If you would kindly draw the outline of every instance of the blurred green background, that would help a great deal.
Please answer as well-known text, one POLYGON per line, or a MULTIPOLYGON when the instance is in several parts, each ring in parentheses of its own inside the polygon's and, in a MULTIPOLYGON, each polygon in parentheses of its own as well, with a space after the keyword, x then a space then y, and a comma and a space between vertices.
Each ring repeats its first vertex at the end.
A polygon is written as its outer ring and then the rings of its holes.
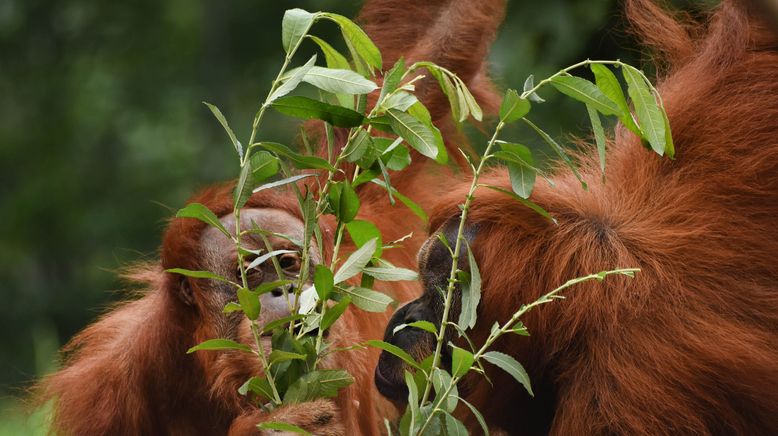
MULTIPOLYGON (((295 7, 354 15, 361 3, 355 0, 298 0, 282 2, 235 0, 227 2, 186 0, 116 2, 87 0, 0 0, 0 302, 0 434, 27 434, 41 431, 41 412, 27 421, 20 400, 32 380, 56 367, 56 349, 123 295, 116 271, 129 263, 153 259, 167 218, 200 186, 236 176, 234 153, 223 132, 201 101, 205 100, 220 106, 241 138, 249 133, 252 116, 281 62, 280 24, 284 9, 295 7)), ((542 2, 513 0, 491 58, 493 75, 500 85, 520 88, 529 73, 541 78, 585 58, 619 58, 634 62, 641 58, 625 29, 618 2, 609 0, 546 0, 542 2)), ((545 91, 548 103, 539 107, 533 119, 556 137, 588 134, 585 108, 545 91)), ((262 137, 292 143, 298 127, 294 120, 275 117, 262 137)), ((315 27, 315 33, 334 41, 337 28, 323 24, 315 27)), ((520 142, 536 144, 532 133, 510 132, 520 142)))

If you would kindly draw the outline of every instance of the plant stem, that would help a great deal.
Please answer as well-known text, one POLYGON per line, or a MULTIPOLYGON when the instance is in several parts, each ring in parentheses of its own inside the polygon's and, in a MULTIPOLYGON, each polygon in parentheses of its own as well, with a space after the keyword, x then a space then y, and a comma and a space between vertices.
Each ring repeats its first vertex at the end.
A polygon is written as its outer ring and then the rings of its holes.
MULTIPOLYGON (((433 356, 432 368, 438 367, 440 363, 440 358, 444 340, 449 313, 453 302, 453 295, 456 285, 456 274, 458 270, 458 260, 461 253, 464 237, 464 232, 467 218, 472 201, 474 197, 474 193, 478 186, 478 181, 498 136, 505 125, 501 120, 496 127, 494 133, 488 143, 484 155, 473 175, 473 179, 463 206, 454 251, 452 257, 452 263, 445 300, 444 309, 436 342, 436 347, 433 356)), ((432 384, 432 371, 430 371, 425 389, 420 404, 423 406, 428 400, 432 384)))
POLYGON ((549 83, 555 78, 575 69, 593 64, 605 64, 622 66, 625 64, 620 61, 604 60, 593 60, 587 59, 585 60, 567 67, 563 69, 543 80, 529 90, 523 92, 520 96, 523 99, 527 99, 526 98, 540 89, 540 88, 549 83))

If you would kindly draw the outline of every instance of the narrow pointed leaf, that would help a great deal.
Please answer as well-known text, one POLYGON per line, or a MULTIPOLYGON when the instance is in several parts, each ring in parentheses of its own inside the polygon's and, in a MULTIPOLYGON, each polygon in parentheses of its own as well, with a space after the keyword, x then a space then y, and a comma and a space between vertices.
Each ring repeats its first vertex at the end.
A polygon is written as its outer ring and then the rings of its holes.
POLYGON ((224 234, 229 237, 231 237, 231 235, 224 227, 215 214, 202 204, 198 203, 190 203, 176 213, 176 218, 194 218, 204 222, 220 230, 224 234))
POLYGON ((551 84, 559 91, 568 96, 594 108, 605 115, 613 115, 620 112, 618 105, 612 101, 593 83, 583 78, 571 76, 556 76, 551 80, 551 84))
POLYGON ((407 113, 394 110, 388 110, 387 116, 394 132, 400 136, 405 140, 415 149, 425 156, 434 159, 438 157, 438 147, 437 140, 431 129, 425 124, 407 113))
POLYGON ((283 114, 306 120, 311 119, 319 119, 337 127, 343 127, 347 128, 359 126, 364 120, 364 116, 352 110, 339 106, 329 104, 316 100, 301 96, 287 96, 275 100, 272 105, 274 109, 283 114))
POLYGON ((503 353, 495 351, 491 351, 486 353, 482 356, 485 360, 497 366, 507 372, 523 385, 530 395, 534 396, 528 374, 522 365, 512 357, 503 353))
MULTIPOLYGON (((529 91, 535 87, 534 82, 534 75, 529 75, 525 81, 523 87, 523 92, 525 93, 529 91)), ((539 103, 543 103, 546 101, 534 92, 527 96, 527 99, 532 102, 539 103)))
POLYGON ((359 57, 365 61, 372 69, 382 70, 382 61, 380 51, 362 29, 349 19, 341 15, 330 13, 324 13, 322 16, 335 22, 340 26, 343 36, 359 57))
POLYGON ((316 265, 314 273, 314 286, 318 294, 320 299, 326 301, 328 298, 334 286, 334 276, 331 270, 326 265, 316 265))
POLYGON ((327 310, 324 314, 321 321, 320 326, 321 330, 326 330, 334 324, 337 320, 345 311, 351 302, 351 296, 346 295, 336 304, 327 310))
POLYGON ((601 172, 602 172, 604 178, 606 161, 606 141, 604 132, 599 115, 595 109, 591 105, 586 105, 592 128, 594 134, 598 152, 601 172))
POLYGON ((463 377, 471 368, 475 358, 471 352, 461 348, 452 345, 452 375, 455 377, 463 377))
POLYGON ((186 354, 189 354, 196 351, 205 350, 211 351, 216 350, 237 350, 245 352, 251 352, 252 350, 249 346, 227 339, 209 339, 189 349, 186 354))
POLYGON ((308 35, 307 37, 314 41, 320 48, 325 57, 325 61, 328 68, 339 69, 350 69, 351 67, 347 59, 327 42, 313 35, 308 35))
POLYGON ((383 350, 399 358, 410 366, 416 369, 422 369, 418 362, 409 354, 397 346, 380 340, 366 340, 367 345, 383 350))
POLYGON ((203 102, 210 110, 222 126, 228 135, 241 160, 243 159, 243 148, 240 142, 237 138, 233 131, 230 127, 226 119, 218 107, 207 102, 203 102))
POLYGON ((235 284, 227 279, 217 274, 207 271, 198 271, 179 268, 173 268, 171 269, 166 269, 165 272, 173 273, 195 278, 209 279, 216 280, 222 282, 235 284))
POLYGON ((388 267, 367 267, 363 268, 363 272, 381 281, 414 281, 418 279, 418 273, 412 270, 396 267, 386 268, 388 267))
POLYGON ((466 283, 462 284, 461 306, 460 315, 457 324, 464 330, 475 327, 477 319, 477 308, 481 299, 481 275, 476 261, 471 249, 468 246, 467 255, 468 253, 469 275, 470 280, 466 283))
POLYGON ((262 142, 251 145, 261 147, 281 156, 285 157, 290 160, 295 167, 301 169, 321 169, 333 172, 336 170, 331 164, 324 159, 314 156, 309 156, 294 152, 286 146, 282 144, 270 142, 262 142))
POLYGON ((342 292, 351 296, 353 304, 364 311, 380 313, 385 311, 388 305, 392 303, 393 299, 387 295, 373 290, 361 287, 351 287, 342 290, 342 292))
POLYGON ((506 93, 501 104, 499 112, 500 120, 505 123, 510 123, 522 118, 530 111, 531 107, 529 100, 521 98, 515 90, 509 89, 506 93))
POLYGON ((639 71, 635 68, 628 65, 624 65, 623 70, 623 74, 628 86, 628 92, 634 106, 637 115, 641 130, 653 150, 660 155, 664 155, 666 146, 666 131, 663 111, 659 106, 653 93, 639 71))
POLYGON ((318 398, 327 397, 331 398, 337 396, 339 389, 347 387, 355 381, 349 373, 344 370, 316 370, 303 375, 289 387, 283 398, 285 404, 298 404, 314 400, 318 398))
POLYGON ((587 191, 588 186, 579 173, 576 165, 559 144, 549 135, 525 117, 523 120, 538 133, 538 134, 557 154, 562 160, 571 170, 581 184, 583 189, 587 191))
POLYGON ((273 182, 267 183, 260 186, 253 190, 254 193, 269 189, 293 183, 299 180, 309 177, 313 177, 315 174, 303 174, 301 175, 297 175, 273 182))
POLYGON ((371 259, 375 253, 377 240, 375 238, 368 241, 361 247, 352 253, 346 261, 341 266, 334 276, 334 283, 340 283, 353 277, 360 273, 361 271, 371 259))
POLYGON ((290 433, 295 433, 303 435, 311 435, 311 433, 295 425, 284 422, 264 422, 257 425, 257 428, 261 430, 269 430, 275 433, 279 432, 290 433))
POLYGON ((282 24, 282 46, 288 55, 296 47, 307 33, 312 25, 316 15, 299 8, 295 8, 286 11, 283 17, 282 24))
POLYGON ((248 289, 244 288, 240 288, 237 292, 238 301, 245 315, 251 320, 255 320, 258 318, 260 311, 260 301, 258 296, 248 289))
POLYGON ((276 89, 269 97, 267 103, 271 103, 277 99, 293 91, 303 80, 306 75, 315 64, 317 56, 313 55, 303 66, 298 68, 285 80, 283 84, 276 89))
POLYGON ((523 198, 512 192, 495 186, 487 186, 486 187, 495 191, 500 192, 513 198, 555 224, 557 224, 556 219, 551 216, 547 211, 538 205, 531 201, 523 198))
POLYGON ((591 69, 594 74, 597 87, 612 101, 618 106, 620 110, 617 114, 620 121, 630 130, 639 136, 643 136, 639 128, 635 123, 620 84, 617 78, 609 68, 601 64, 592 64, 591 69))
POLYGON ((375 83, 350 70, 328 68, 313 66, 308 71, 302 80, 317 87, 325 91, 337 94, 367 94, 378 88, 375 83))

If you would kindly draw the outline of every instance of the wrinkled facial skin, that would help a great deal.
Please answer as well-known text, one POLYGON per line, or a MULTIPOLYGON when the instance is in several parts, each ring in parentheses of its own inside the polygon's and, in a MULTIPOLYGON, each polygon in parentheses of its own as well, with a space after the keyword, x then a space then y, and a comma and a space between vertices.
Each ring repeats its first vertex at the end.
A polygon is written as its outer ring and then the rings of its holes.
MULTIPOLYGON (((444 299, 451 270, 452 256, 448 249, 439 238, 439 234, 444 235, 453 251, 458 229, 459 221, 458 217, 446 222, 439 231, 432 235, 421 248, 418 257, 420 279, 424 289, 423 295, 398 309, 391 318, 385 332, 385 341, 399 347, 409 353, 419 362, 434 353, 436 342, 435 336, 423 330, 407 327, 396 333, 392 333, 397 326, 418 321, 430 321, 439 328, 444 308, 444 299)), ((392 401, 402 404, 407 401, 408 392, 404 379, 404 370, 409 369, 398 357, 386 352, 382 352, 375 373, 375 383, 380 393, 392 401)), ((449 313, 449 319, 457 320, 460 309, 460 290, 457 285, 453 298, 453 304, 449 313)), ((463 246, 458 264, 460 270, 467 270, 467 251, 463 246)), ((442 367, 450 367, 450 356, 445 346, 442 352, 442 367)), ((454 333, 450 327, 446 332, 445 344, 454 339, 454 333)), ((474 228, 468 228, 464 238, 470 242, 474 236, 474 228)))
MULTIPOLYGON (((259 234, 252 233, 241 236, 241 244, 244 249, 261 250, 260 255, 267 253, 271 250, 291 250, 295 253, 278 255, 277 259, 283 271, 284 279, 292 280, 298 278, 302 263, 301 248, 296 244, 303 240, 304 234, 303 222, 285 211, 274 209, 242 209, 240 216, 242 230, 258 229, 288 236, 291 240, 268 234, 264 235, 272 247, 267 247, 259 234)), ((241 282, 237 253, 234 242, 214 227, 210 227, 203 232, 200 245, 201 249, 202 268, 227 278, 237 283, 241 282)), ((227 315, 221 313, 226 303, 237 300, 235 287, 229 284, 212 280, 202 281, 206 285, 197 290, 203 295, 194 299, 201 307, 201 311, 222 318, 217 324, 220 337, 239 340, 239 324, 246 319, 240 312, 227 315)), ((290 307, 294 306, 294 285, 287 285, 286 296, 281 287, 260 296, 261 308, 260 325, 290 315, 290 307)), ((269 259, 262 264, 247 272, 249 288, 254 288, 262 284, 280 280, 272 260, 269 259)), ((229 214, 219 220, 231 234, 235 235, 235 215, 229 214)), ((311 263, 309 271, 313 271, 314 265, 320 262, 318 251, 313 242, 310 249, 311 263)), ((244 264, 247 265, 258 256, 249 255, 244 257, 244 264)))

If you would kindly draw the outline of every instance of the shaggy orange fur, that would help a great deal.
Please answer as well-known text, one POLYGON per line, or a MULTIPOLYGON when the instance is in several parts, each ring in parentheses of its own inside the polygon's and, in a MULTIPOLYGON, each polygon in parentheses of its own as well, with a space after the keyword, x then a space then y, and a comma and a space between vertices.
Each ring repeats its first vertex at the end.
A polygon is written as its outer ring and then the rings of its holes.
MULTIPOLYGON (((41 400, 54 400, 53 428, 58 433, 78 435, 115 434, 225 434, 230 427, 234 434, 256 431, 253 424, 280 416, 302 425, 310 421, 312 405, 303 405, 291 410, 283 409, 269 416, 257 410, 235 391, 247 378, 258 373, 258 364, 246 354, 205 352, 186 355, 187 348, 212 337, 222 314, 203 314, 180 301, 181 277, 163 272, 166 268, 201 269, 199 239, 206 225, 193 219, 173 219, 164 234, 160 265, 140 268, 131 277, 148 285, 139 299, 119 305, 77 336, 65 347, 66 356, 62 369, 42 381, 39 387, 41 400)), ((482 64, 504 9, 504 0, 489 0, 480 11, 469 11, 464 0, 421 3, 408 1, 369 1, 360 19, 383 52, 386 70, 404 53, 410 61, 423 59, 437 62, 455 72, 470 85, 485 108, 494 108, 494 98, 486 81, 482 64), (413 12, 413 20, 404 14, 413 12)), ((382 402, 372 383, 372 370, 379 352, 371 349, 339 353, 326 365, 349 370, 356 382, 335 400, 339 408, 334 433, 346 429, 351 434, 379 434, 379 415, 391 415, 391 406, 382 402)), ((416 252, 423 241, 424 223, 401 205, 391 206, 384 190, 369 183, 358 189, 362 204, 359 218, 373 220, 382 232, 384 241, 393 241, 413 231, 416 236, 404 242, 404 249, 387 250, 385 257, 395 265, 413 268, 416 252)), ((443 192, 451 172, 426 161, 415 152, 413 165, 391 178, 394 186, 424 207, 443 192)), ((369 339, 380 339, 389 314, 366 313, 351 307, 333 327, 330 338, 338 345, 351 345, 369 339)), ((433 85, 428 81, 418 85, 435 119, 441 120, 450 156, 458 157, 455 130, 450 121, 445 121, 448 111, 441 92, 427 88, 433 85)), ((206 189, 189 201, 204 204, 220 217, 232 212, 232 185, 223 185, 206 189)), ((280 209, 301 217, 293 193, 264 191, 253 196, 245 207, 280 209)), ((421 293, 416 282, 399 282, 382 288, 400 303, 421 293)), ((325 240, 325 251, 330 257, 334 223, 326 219, 320 223, 325 240)), ((355 247, 347 240, 340 255, 344 259, 355 247)), ((318 403, 325 412, 331 407, 328 402, 318 403)), ((188 279, 194 288, 199 281, 188 279)))
MULTIPOLYGON (((670 120, 678 153, 676 161, 658 158, 627 130, 619 127, 608 147, 607 184, 601 181, 595 152, 581 156, 581 172, 591 188, 586 192, 568 171, 560 170, 553 180, 555 187, 539 183, 531 197, 560 221, 556 227, 513 200, 493 191, 479 189, 469 221, 479 230, 472 248, 481 266, 484 293, 473 341, 482 342, 495 320, 505 321, 518 307, 574 277, 619 267, 641 267, 635 279, 619 278, 579 285, 566 292, 568 299, 538 308, 523 319, 533 336, 501 338, 496 347, 524 362, 534 384, 534 400, 504 372, 490 369, 491 385, 476 376, 465 380, 467 397, 492 423, 514 434, 551 433, 561 435, 602 434, 778 434, 778 99, 778 38, 744 0, 726 0, 715 9, 706 26, 678 22, 648 0, 627 1, 628 16, 649 44, 669 61, 659 86, 670 120)), ((431 220, 433 230, 458 213, 468 184, 464 183, 442 199, 431 220)), ((482 182, 511 189, 504 169, 491 172, 482 182)), ((470 415, 470 429, 480 428, 470 415)))

